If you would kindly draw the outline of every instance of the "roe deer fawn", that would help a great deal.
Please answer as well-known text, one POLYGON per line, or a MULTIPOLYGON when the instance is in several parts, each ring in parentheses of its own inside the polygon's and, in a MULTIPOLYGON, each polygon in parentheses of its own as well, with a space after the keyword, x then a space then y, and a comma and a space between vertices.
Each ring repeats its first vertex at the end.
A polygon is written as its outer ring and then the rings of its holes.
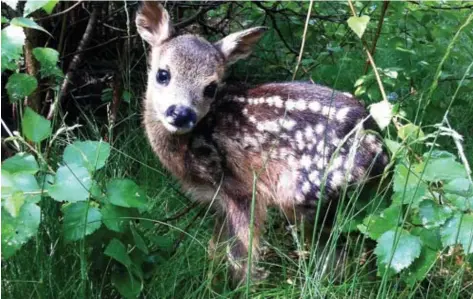
POLYGON ((285 213, 311 219, 315 212, 317 203, 336 200, 345 186, 359 183, 382 172, 388 160, 381 141, 376 135, 364 129, 377 128, 362 104, 349 94, 335 91, 329 88, 314 84, 296 82, 264 84, 254 88, 224 86, 222 80, 226 67, 251 53, 251 48, 262 36, 266 28, 256 27, 231 34, 214 44, 196 35, 175 35, 168 12, 157 2, 143 2, 137 14, 136 23, 138 32, 151 47, 146 96, 144 102, 144 124, 150 144, 162 163, 180 182, 183 188, 199 201, 209 201, 213 198, 222 216, 226 239, 231 240, 227 256, 234 281, 240 281, 246 277, 247 267, 257 276, 256 267, 246 263, 250 254, 253 262, 258 260, 258 240, 263 227, 268 206, 277 206, 285 213), (252 203, 254 193, 253 228, 254 233, 250 234, 252 203), (257 182, 253 181, 257 172, 257 182))

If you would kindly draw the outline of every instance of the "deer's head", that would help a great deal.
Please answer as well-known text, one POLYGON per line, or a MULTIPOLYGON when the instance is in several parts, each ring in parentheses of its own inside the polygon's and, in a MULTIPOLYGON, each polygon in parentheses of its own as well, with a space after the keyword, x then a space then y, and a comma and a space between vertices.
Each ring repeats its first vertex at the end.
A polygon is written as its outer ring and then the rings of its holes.
POLYGON ((170 133, 186 133, 193 129, 198 122, 207 114, 214 99, 216 92, 224 74, 225 67, 250 54, 252 46, 258 41, 266 29, 265 27, 257 27, 234 33, 215 43, 211 43, 201 37, 193 35, 186 35, 176 36, 168 13, 163 6, 155 2, 144 1, 141 6, 135 20, 139 34, 151 47, 150 68, 149 66, 146 100, 151 102, 149 106, 154 109, 153 114, 160 120, 170 133))

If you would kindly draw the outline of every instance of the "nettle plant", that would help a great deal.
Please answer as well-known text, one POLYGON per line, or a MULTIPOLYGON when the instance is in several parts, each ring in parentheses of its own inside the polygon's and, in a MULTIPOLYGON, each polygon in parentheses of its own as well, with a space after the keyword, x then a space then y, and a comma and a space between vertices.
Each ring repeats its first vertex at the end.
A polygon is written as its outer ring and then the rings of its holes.
MULTIPOLYGON (((447 115, 456 95, 457 91, 452 99, 441 123, 427 128, 432 132, 426 135, 420 127, 406 119, 406 114, 396 96, 383 96, 384 100, 370 106, 370 113, 382 129, 388 128, 384 141, 392 154, 391 162, 385 173, 392 171, 392 194, 389 200, 377 202, 373 212, 364 212, 365 218, 355 218, 346 230, 357 230, 376 241, 375 253, 377 260, 379 276, 388 277, 399 273, 406 282, 412 284, 423 280, 439 259, 454 255, 464 268, 468 265, 468 260, 473 263, 473 184, 470 167, 463 151, 462 137, 449 126, 447 115), (440 148, 437 141, 442 137, 452 138, 459 154, 460 162, 454 154, 440 148), (388 135, 398 136, 394 139, 388 135)), ((374 73, 360 77, 355 84, 355 95, 364 95, 371 85, 378 83, 378 91, 375 98, 367 94, 370 101, 384 93, 383 85, 394 86, 403 82, 398 76, 399 68, 377 68, 373 65, 374 73)), ((369 16, 354 17, 348 18, 348 24, 361 40, 369 21, 369 16)), ((441 76, 442 62, 437 69, 434 80, 426 97, 431 98, 441 76)), ((468 67, 459 85, 459 89, 473 64, 468 67)), ((458 36, 458 32, 448 46, 452 46, 458 36)), ((443 60, 450 54, 448 50, 443 60)), ((425 110, 419 115, 424 116, 425 110)), ((470 17, 465 24, 471 21, 470 17)))
MULTIPOLYGON (((59 220, 61 224, 63 242, 70 243, 79 241, 85 253, 85 244, 93 234, 100 229, 105 232, 105 238, 100 238, 101 244, 93 243, 98 248, 102 248, 104 261, 114 259, 116 266, 111 277, 112 282, 124 297, 136 297, 142 290, 144 278, 142 264, 150 252, 137 226, 133 220, 148 209, 146 193, 134 181, 124 178, 104 179, 104 169, 110 154, 110 145, 103 141, 74 141, 65 147, 62 157, 58 152, 61 137, 66 134, 70 138, 70 132, 80 126, 67 127, 63 125, 53 133, 53 123, 28 107, 28 101, 22 101, 37 91, 38 83, 35 74, 27 74, 24 70, 25 59, 23 50, 26 38, 24 28, 47 31, 27 16, 40 8, 50 13, 58 1, 29 1, 25 4, 23 17, 17 17, 10 20, 2 17, 2 24, 7 23, 2 32, 1 71, 12 71, 5 86, 10 102, 18 107, 21 123, 21 132, 12 132, 4 141, 12 145, 19 152, 2 162, 1 173, 1 247, 2 259, 8 259, 15 255, 24 245, 37 236, 46 217, 53 217, 42 210, 48 201, 56 201, 60 208, 59 220)), ((42 79, 51 79, 50 88, 57 93, 64 76, 58 65, 59 54, 55 49, 39 47, 33 49, 32 53, 40 65, 37 75, 42 79)), ((87 271, 86 255, 81 263, 82 270, 87 271)))

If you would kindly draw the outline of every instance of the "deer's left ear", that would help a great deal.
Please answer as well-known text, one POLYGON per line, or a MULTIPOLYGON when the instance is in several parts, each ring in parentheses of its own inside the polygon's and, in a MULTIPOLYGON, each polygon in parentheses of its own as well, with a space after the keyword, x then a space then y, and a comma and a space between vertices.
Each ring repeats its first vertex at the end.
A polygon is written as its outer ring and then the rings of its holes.
POLYGON ((229 35, 225 37, 216 43, 215 42, 215 47, 224 55, 227 64, 231 64, 235 62, 240 59, 245 58, 251 54, 252 48, 260 39, 262 36, 268 29, 267 27, 255 27, 249 29, 237 32, 229 35))

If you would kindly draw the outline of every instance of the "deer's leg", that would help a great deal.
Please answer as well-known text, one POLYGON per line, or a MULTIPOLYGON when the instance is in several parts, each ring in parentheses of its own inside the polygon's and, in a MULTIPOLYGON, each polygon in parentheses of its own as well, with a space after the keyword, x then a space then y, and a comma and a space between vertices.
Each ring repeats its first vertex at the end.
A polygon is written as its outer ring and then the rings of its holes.
POLYGON ((238 198, 227 198, 225 211, 226 213, 226 224, 229 243, 228 254, 228 259, 231 269, 232 280, 236 283, 244 281, 247 277, 248 270, 253 278, 259 280, 264 279, 266 275, 263 271, 255 266, 259 256, 259 239, 264 223, 266 215, 266 206, 255 202, 253 212, 251 196, 244 199, 238 198))

